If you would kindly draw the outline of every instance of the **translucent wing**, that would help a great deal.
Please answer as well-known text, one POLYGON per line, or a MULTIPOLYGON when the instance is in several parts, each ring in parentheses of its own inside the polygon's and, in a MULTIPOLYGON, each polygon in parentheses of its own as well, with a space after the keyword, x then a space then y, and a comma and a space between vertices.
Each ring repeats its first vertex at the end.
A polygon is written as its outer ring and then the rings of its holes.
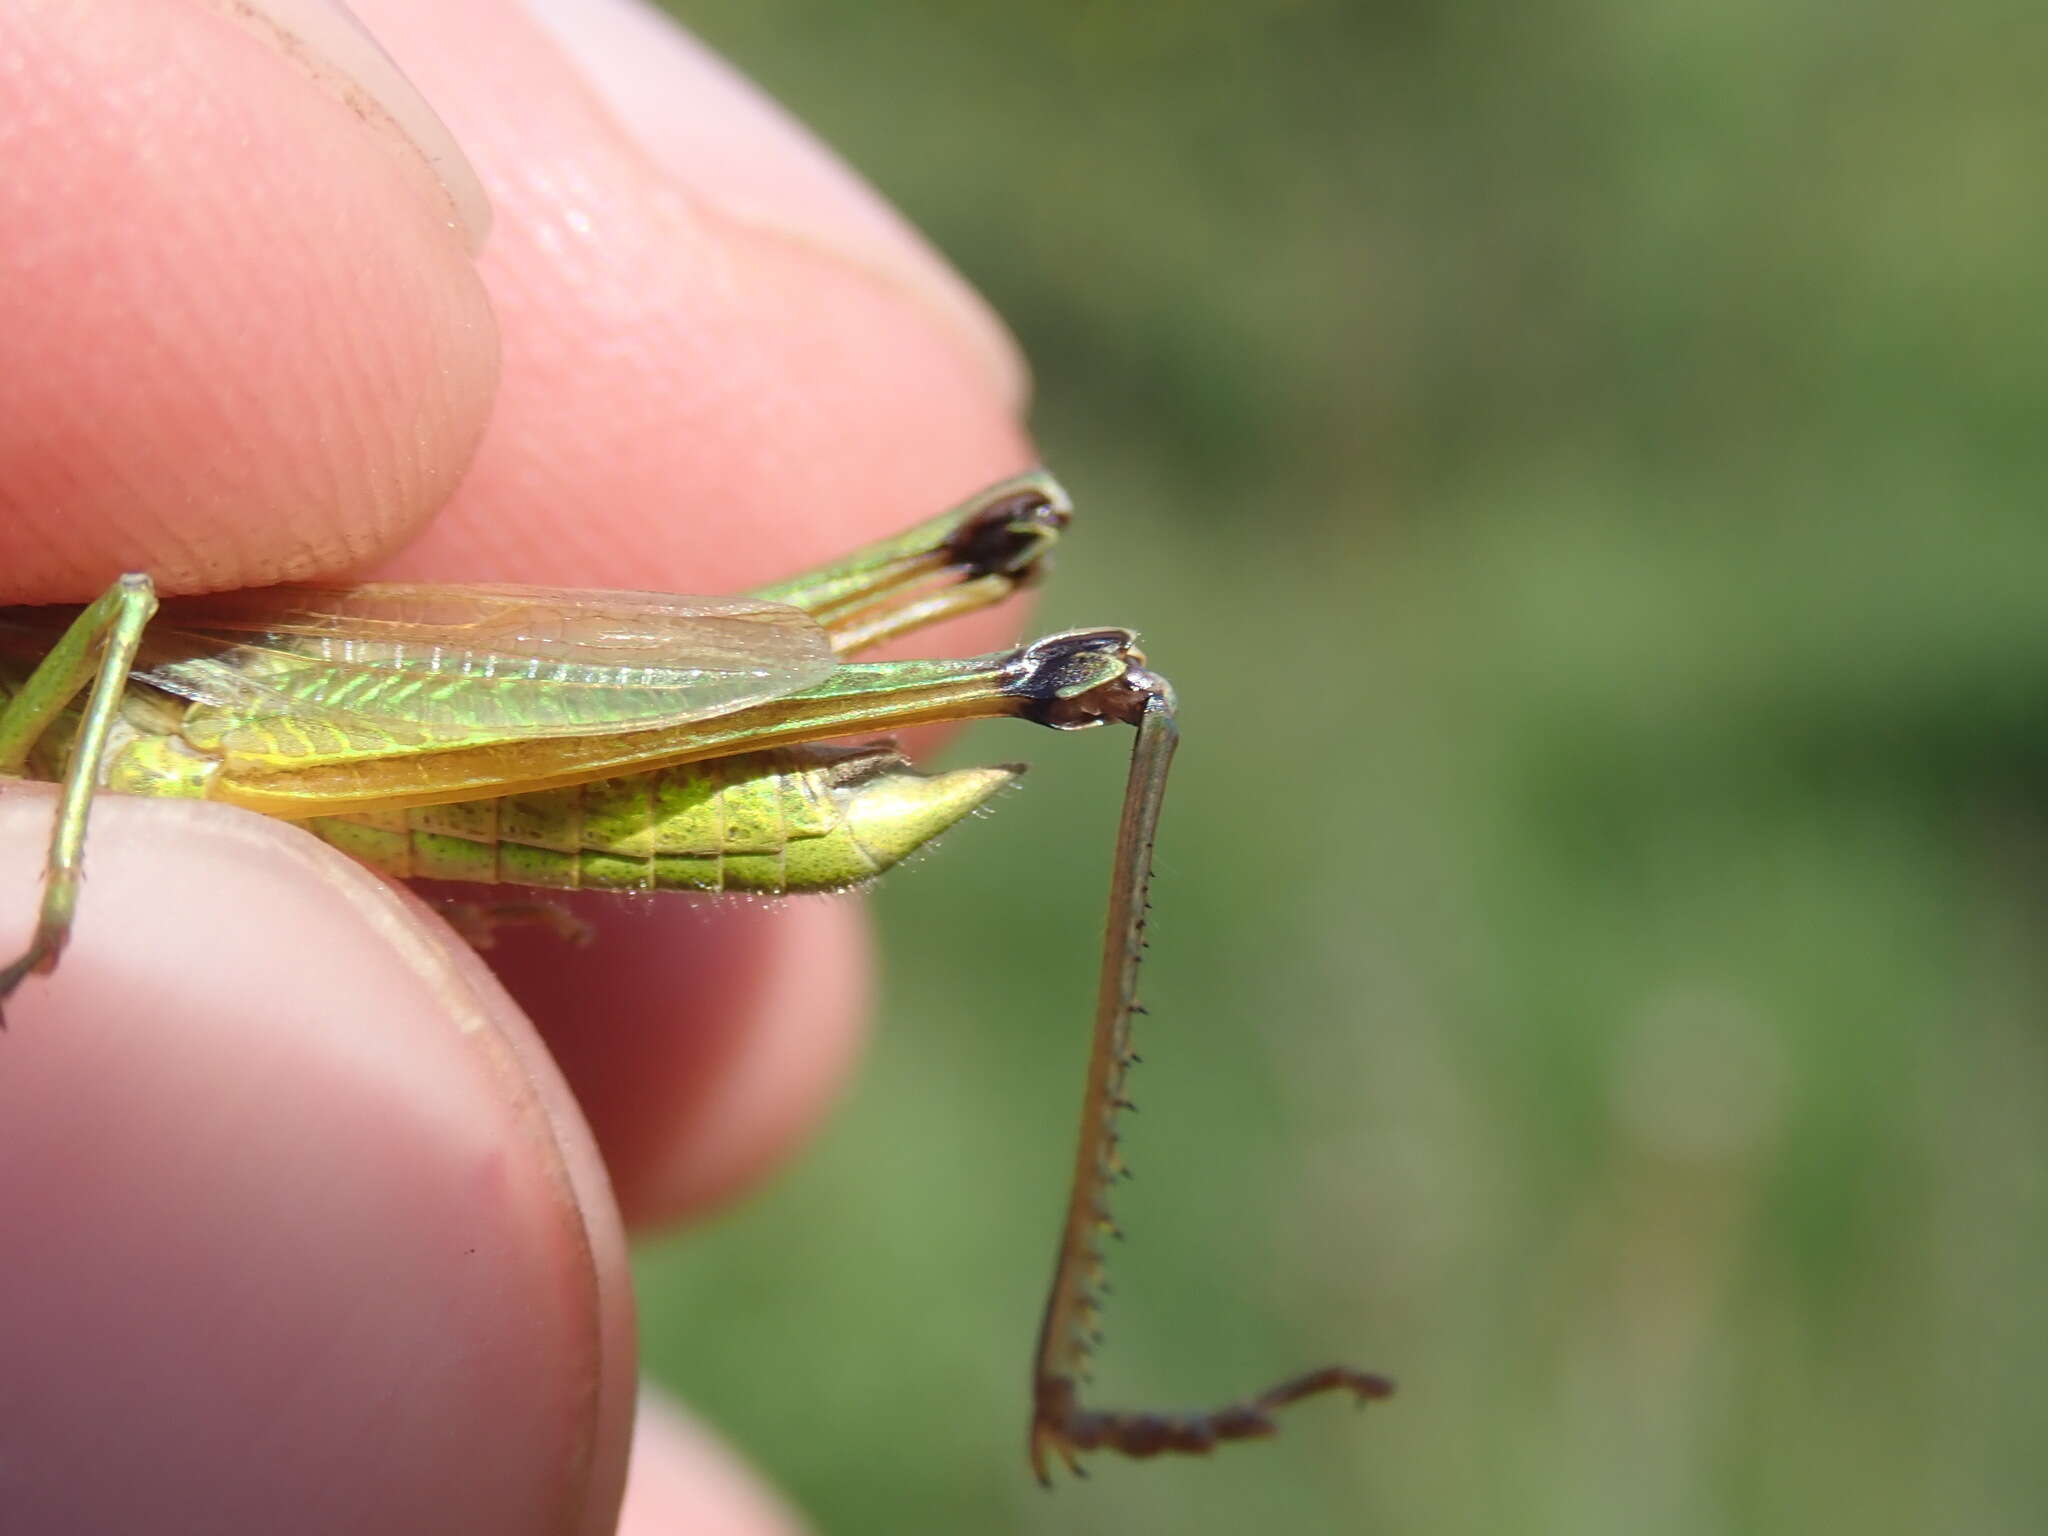
POLYGON ((829 637, 796 608, 751 600, 502 585, 437 586, 389 583, 341 587, 283 587, 167 601, 145 642, 137 678, 209 709, 213 727, 202 731, 230 750, 277 751, 279 727, 289 727, 312 752, 468 746, 500 741, 655 728, 720 715, 796 691, 831 674, 835 665, 829 637))

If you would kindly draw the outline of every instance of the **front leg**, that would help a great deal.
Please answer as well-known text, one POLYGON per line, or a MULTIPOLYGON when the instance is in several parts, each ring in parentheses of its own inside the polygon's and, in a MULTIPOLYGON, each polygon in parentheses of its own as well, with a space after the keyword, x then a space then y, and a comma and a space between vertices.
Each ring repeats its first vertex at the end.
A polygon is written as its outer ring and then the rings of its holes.
POLYGON ((73 738, 52 833, 38 922, 27 949, 0 970, 0 1006, 28 975, 52 971, 68 939, 73 919, 91 800, 105 758, 109 731, 121 702, 144 629, 158 604, 148 576, 130 573, 79 614, 0 713, 0 778, 21 776, 30 754, 83 688, 89 690, 82 719, 73 738))

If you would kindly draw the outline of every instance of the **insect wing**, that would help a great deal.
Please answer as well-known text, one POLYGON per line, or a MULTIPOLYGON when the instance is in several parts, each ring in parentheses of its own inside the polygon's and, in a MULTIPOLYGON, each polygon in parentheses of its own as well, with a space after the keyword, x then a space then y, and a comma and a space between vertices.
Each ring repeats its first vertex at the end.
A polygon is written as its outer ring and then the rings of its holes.
POLYGON ((271 735, 281 722, 340 735, 337 750, 428 749, 661 727, 720 715, 799 690, 831 674, 835 664, 828 635, 807 615, 792 607, 746 599, 496 585, 449 586, 383 583, 346 587, 286 587, 172 600, 147 640, 138 678, 213 710, 219 744, 229 749, 272 750, 271 735))

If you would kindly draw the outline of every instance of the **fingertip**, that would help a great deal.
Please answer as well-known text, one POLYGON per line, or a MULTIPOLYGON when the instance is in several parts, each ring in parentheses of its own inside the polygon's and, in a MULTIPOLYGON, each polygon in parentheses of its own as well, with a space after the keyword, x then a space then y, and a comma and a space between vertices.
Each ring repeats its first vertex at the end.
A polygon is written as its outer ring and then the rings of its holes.
POLYGON ((397 152, 345 95, 322 88, 284 49, 204 6, 113 0, 101 5, 7 7, 0 18, 0 380, 1 601, 86 599, 122 570, 148 569, 167 592, 255 585, 359 566, 404 541, 452 491, 479 440, 495 386, 498 343, 486 295, 443 187, 419 156, 397 152))
MULTIPOLYGON (((415 921, 397 893, 296 830, 210 805, 103 799, 96 804, 76 934, 54 976, 31 978, 13 1000, 0 1073, 0 1230, 35 1261, 0 1269, 0 1438, 9 1448, 9 1530, 533 1531, 606 1530, 622 1483, 633 1387, 631 1316, 622 1241, 589 1141, 517 1010, 466 952, 415 921)), ((0 914, 31 912, 52 797, 34 788, 0 796, 0 914)))
POLYGON ((792 1153, 812 1131, 855 1061, 864 1034, 870 967, 866 918, 857 899, 807 897, 763 907, 732 900, 693 904, 672 896, 634 905, 613 897, 579 904, 598 934, 590 950, 572 954, 548 944, 524 945, 492 958, 539 1026, 594 1129, 627 1222, 637 1226, 674 1220, 726 1200, 792 1153))

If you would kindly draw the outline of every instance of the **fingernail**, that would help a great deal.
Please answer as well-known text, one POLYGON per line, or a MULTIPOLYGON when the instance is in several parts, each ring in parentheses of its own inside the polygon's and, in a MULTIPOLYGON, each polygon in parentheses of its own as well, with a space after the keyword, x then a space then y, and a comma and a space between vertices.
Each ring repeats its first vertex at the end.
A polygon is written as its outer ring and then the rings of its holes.
POLYGON ((490 206, 482 184, 454 137, 403 72, 350 11, 336 0, 207 0, 218 13, 271 43, 336 95, 363 110, 364 119, 408 143, 424 159, 446 193, 455 221, 471 254, 480 250, 490 226, 490 206))
POLYGON ((837 254, 923 303, 945 323, 1013 408, 1021 408, 1029 394, 1029 372, 1016 342, 985 300, 872 188, 786 111, 679 27, 639 0, 522 0, 524 7, 588 81, 618 124, 651 158, 712 207, 735 222, 796 237, 837 254))

